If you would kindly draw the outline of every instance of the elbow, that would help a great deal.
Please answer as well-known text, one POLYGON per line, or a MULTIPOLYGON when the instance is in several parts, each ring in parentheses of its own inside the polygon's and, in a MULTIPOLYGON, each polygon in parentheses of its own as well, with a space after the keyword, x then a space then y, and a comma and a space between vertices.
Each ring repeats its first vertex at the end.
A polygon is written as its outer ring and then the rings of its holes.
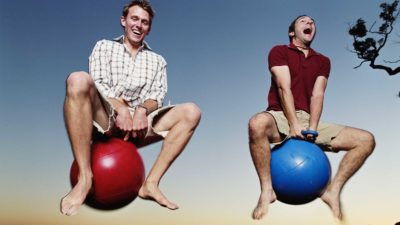
POLYGON ((314 102, 318 101, 319 102, 323 102, 324 98, 324 94, 322 93, 315 93, 315 94, 313 93, 312 97, 311 95, 311 100, 314 102))
POLYGON ((278 87, 279 93, 284 94, 290 93, 291 91, 290 86, 280 85, 278 85, 278 87))

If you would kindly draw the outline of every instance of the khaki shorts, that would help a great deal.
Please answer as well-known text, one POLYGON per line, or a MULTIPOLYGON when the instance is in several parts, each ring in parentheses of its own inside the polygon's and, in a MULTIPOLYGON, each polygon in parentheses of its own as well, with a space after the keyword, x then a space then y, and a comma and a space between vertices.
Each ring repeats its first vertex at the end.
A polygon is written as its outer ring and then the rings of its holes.
MULTIPOLYGON (((325 150, 332 151, 331 142, 339 133, 345 126, 337 124, 331 123, 326 123, 320 122, 318 125, 317 132, 319 133, 315 142, 316 144, 320 146, 325 150)), ((284 115, 283 111, 265 111, 270 114, 274 117, 279 132, 285 136, 285 141, 289 136, 289 128, 288 121, 284 115)), ((304 111, 300 110, 296 111, 296 115, 300 123, 303 127, 308 128, 309 124, 310 115, 304 111)), ((273 143, 274 145, 279 144, 283 142, 273 143)))
MULTIPOLYGON (((161 115, 165 113, 174 107, 176 106, 174 105, 169 105, 160 108, 150 113, 147 117, 149 126, 148 125, 148 130, 146 134, 146 138, 151 137, 160 137, 165 138, 167 135, 169 131, 160 131, 156 132, 153 127, 154 125, 153 123, 155 118, 159 115, 161 115)), ((108 126, 107 128, 103 128, 100 124, 93 120, 93 124, 95 128, 97 128, 98 132, 104 134, 110 131, 111 131, 115 124, 116 115, 115 110, 107 99, 100 94, 98 95, 102 98, 103 105, 109 117, 108 126)), ((129 108, 130 111, 132 116, 133 116, 135 108, 129 108)))

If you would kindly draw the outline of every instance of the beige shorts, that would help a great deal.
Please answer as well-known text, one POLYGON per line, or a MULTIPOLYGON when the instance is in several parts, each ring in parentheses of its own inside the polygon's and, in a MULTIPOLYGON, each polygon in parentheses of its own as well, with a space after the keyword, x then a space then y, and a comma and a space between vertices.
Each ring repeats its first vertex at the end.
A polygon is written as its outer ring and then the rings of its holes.
MULTIPOLYGON (((315 143, 323 148, 323 149, 332 151, 331 142, 339 133, 345 126, 337 124, 331 123, 326 123, 320 122, 317 129, 318 135, 315 143)), ((289 128, 288 121, 282 111, 265 111, 270 114, 274 117, 279 132, 285 136, 285 139, 289 138, 289 128)), ((309 126, 310 115, 304 111, 300 110, 296 111, 296 115, 300 123, 303 127, 308 128, 309 126)), ((280 144, 281 142, 277 143, 272 144, 280 144)))
MULTIPOLYGON (((155 118, 159 115, 161 115, 165 113, 174 107, 176 106, 174 105, 170 105, 159 108, 151 113, 147 116, 149 126, 146 134, 146 138, 150 137, 160 137, 165 138, 167 135, 169 131, 155 131, 153 127, 155 118)), ((99 94, 102 100, 103 104, 104 107, 109 117, 108 125, 106 128, 101 126, 100 124, 93 120, 93 124, 95 128, 97 128, 98 132, 104 134, 108 132, 114 127, 115 123, 116 115, 115 110, 112 106, 111 104, 106 98, 99 94)), ((133 116, 135 109, 133 108, 129 108, 130 111, 132 116, 133 116)))

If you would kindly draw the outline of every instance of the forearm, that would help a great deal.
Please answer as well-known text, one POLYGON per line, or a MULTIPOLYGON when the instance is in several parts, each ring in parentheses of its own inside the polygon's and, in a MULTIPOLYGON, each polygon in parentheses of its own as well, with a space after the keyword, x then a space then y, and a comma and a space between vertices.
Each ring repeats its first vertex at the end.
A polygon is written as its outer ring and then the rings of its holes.
POLYGON ((295 107, 293 94, 292 93, 290 89, 280 88, 279 87, 279 92, 281 104, 282 105, 283 111, 288 121, 290 127, 293 127, 297 125, 298 123, 295 107))
POLYGON ((149 99, 145 100, 142 104, 141 103, 139 108, 138 106, 138 109, 142 108, 145 109, 147 115, 156 110, 157 108, 158 110, 158 105, 159 105, 157 101, 152 99, 149 99))
POLYGON ((314 96, 311 98, 310 111, 310 125, 309 129, 312 130, 317 130, 320 119, 322 113, 323 107, 323 102, 324 96, 322 95, 318 95, 320 96, 314 96))
POLYGON ((120 99, 114 98, 108 98, 108 100, 111 104, 113 108, 114 108, 116 112, 120 114, 121 112, 121 110, 128 110, 128 105, 123 99, 119 98, 120 99))
MULTIPOLYGON (((150 99, 147 100, 145 100, 144 103, 140 104, 140 106, 136 107, 137 109, 137 111, 141 111, 142 108, 147 115, 154 111, 158 108, 158 104, 157 101, 150 99)), ((129 106, 124 100, 120 98, 121 99, 112 98, 108 98, 108 100, 116 111, 118 113, 122 110, 126 110, 130 107, 129 106)))
POLYGON ((290 72, 288 66, 276 66, 271 68, 272 77, 277 86, 280 100, 283 111, 288 121, 291 130, 297 133, 300 128, 296 115, 296 111, 295 106, 293 94, 291 90, 291 81, 290 72))
POLYGON ((327 78, 323 76, 319 76, 316 81, 313 89, 310 106, 310 122, 309 120, 310 125, 309 129, 313 130, 317 130, 319 121, 322 113, 323 107, 324 96, 327 84, 327 78))

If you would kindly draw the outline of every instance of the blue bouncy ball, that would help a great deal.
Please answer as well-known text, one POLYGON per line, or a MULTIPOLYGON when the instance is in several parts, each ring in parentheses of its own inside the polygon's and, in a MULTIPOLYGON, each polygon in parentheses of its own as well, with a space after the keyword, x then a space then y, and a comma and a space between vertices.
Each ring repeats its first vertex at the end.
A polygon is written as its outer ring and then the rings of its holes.
POLYGON ((318 197, 328 184, 331 174, 331 169, 329 161, 324 152, 316 145, 310 142, 296 139, 290 139, 272 149, 271 158, 271 169, 272 185, 278 200, 285 203, 295 205, 304 204, 312 201, 318 197))

